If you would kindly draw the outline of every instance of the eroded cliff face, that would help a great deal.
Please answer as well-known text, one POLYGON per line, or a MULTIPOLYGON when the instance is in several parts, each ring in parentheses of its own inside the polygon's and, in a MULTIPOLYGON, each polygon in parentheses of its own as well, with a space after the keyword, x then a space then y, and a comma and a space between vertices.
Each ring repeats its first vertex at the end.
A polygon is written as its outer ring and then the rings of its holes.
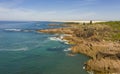
POLYGON ((71 50, 73 54, 80 53, 84 54, 92 58, 87 62, 85 64, 86 70, 89 71, 95 71, 96 74, 99 73, 105 74, 110 73, 116 73, 120 72, 120 41, 118 40, 114 40, 115 38, 113 40, 113 35, 117 34, 119 32, 117 32, 118 30, 117 29, 113 29, 111 26, 104 24, 94 24, 90 25, 74 24, 68 25, 70 24, 67 25, 70 27, 66 28, 50 29, 42 30, 38 30, 38 32, 49 33, 56 34, 54 33, 61 34, 67 34, 71 36, 65 36, 63 39, 68 41, 71 45, 72 44, 74 45, 70 48, 73 50, 71 50))

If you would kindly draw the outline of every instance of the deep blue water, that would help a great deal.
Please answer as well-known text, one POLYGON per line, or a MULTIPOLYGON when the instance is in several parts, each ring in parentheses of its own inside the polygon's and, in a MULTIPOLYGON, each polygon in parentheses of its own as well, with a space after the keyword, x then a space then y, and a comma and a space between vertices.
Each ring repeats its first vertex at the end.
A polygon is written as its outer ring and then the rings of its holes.
POLYGON ((47 25, 54 22, 13 22, 1 21, 0 24, 0 74, 88 74, 84 69, 83 71, 83 66, 84 62, 88 60, 88 57, 81 55, 80 54, 72 57, 67 55, 70 52, 65 52, 64 50, 69 48, 70 46, 58 41, 53 41, 48 38, 55 36, 55 35, 41 33, 37 33, 35 30, 39 29, 54 28, 47 25))

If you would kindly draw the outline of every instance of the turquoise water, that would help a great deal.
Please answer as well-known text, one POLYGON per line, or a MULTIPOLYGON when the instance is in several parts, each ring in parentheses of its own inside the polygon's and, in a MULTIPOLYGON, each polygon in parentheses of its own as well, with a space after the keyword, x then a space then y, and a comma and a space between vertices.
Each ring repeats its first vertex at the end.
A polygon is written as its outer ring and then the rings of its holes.
POLYGON ((54 28, 47 25, 51 23, 52 22, 9 22, 3 21, 5 22, 0 22, 0 74, 88 74, 84 69, 83 71, 83 66, 84 62, 88 60, 88 57, 87 57, 83 55, 77 55, 72 57, 67 55, 68 52, 63 51, 71 46, 58 41, 53 41, 48 38, 52 37, 56 36, 55 35, 40 33, 35 32, 35 30, 39 29, 52 28, 54 28))

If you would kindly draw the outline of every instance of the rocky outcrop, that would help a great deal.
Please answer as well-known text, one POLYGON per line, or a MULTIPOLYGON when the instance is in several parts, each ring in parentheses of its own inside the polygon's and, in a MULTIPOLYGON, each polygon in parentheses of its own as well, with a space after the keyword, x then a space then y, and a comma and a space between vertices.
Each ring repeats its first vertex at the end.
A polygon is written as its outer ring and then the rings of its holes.
POLYGON ((90 71, 94 71, 94 72, 98 73, 98 72, 103 74, 116 73, 120 73, 120 60, 115 59, 117 60, 110 59, 106 59, 100 58, 102 59, 97 60, 99 59, 94 59, 90 60, 85 64, 86 70, 90 71))
MULTIPOLYGON (((112 35, 111 35, 114 31, 110 26, 106 25, 97 24, 91 25, 71 24, 70 25, 70 26, 66 28, 50 29, 42 30, 38 30, 38 32, 49 33, 56 34, 54 33, 61 34, 68 34, 72 36, 64 36, 64 38, 63 39, 68 41, 68 43, 72 44, 71 50, 72 54, 81 53, 86 55, 92 58, 91 59, 91 60, 87 61, 89 62, 86 62, 85 66, 87 71, 93 71, 97 73, 98 73, 98 72, 103 74, 116 73, 120 72, 120 45, 119 41, 112 41, 112 35)), ((67 25, 66 23, 65 25, 67 25)))
POLYGON ((69 28, 59 28, 57 29, 49 29, 41 30, 37 30, 37 32, 49 33, 56 34, 54 33, 61 34, 73 34, 73 30, 72 32, 69 28))

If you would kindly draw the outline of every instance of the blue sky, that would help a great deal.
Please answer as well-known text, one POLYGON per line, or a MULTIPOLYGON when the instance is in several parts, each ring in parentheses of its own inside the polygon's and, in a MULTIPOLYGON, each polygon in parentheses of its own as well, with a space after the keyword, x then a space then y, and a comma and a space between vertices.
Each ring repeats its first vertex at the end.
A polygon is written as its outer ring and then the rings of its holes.
POLYGON ((120 0, 0 0, 0 20, 20 20, 28 21, 26 20, 39 21, 61 21, 66 20, 64 21, 71 20, 120 20, 120 15, 119 17, 120 11, 120 0))

